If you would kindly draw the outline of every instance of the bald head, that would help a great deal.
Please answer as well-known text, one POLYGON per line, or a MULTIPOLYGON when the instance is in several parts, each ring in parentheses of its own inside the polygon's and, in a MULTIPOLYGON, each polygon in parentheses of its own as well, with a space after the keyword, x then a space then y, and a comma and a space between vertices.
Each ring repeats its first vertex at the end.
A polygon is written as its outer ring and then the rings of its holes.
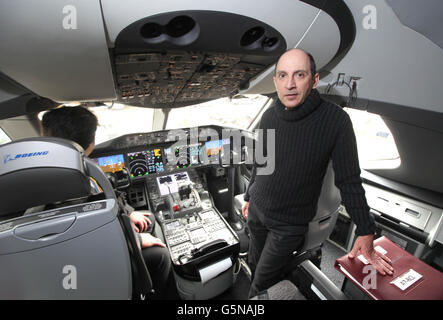
POLYGON ((280 100, 286 108, 292 108, 296 107, 304 102, 312 90, 316 88, 319 78, 319 76, 315 69, 315 63, 311 55, 303 50, 299 49, 292 49, 285 52, 279 59, 276 65, 275 72, 273 79, 278 96, 280 100))
POLYGON ((283 56, 288 55, 289 55, 292 53, 294 53, 300 56, 306 55, 308 57, 309 61, 309 68, 311 75, 312 76, 316 74, 317 73, 316 69, 316 65, 313 56, 309 53, 301 49, 295 48, 293 48, 288 50, 280 56, 275 66, 274 73, 274 77, 278 69, 277 68, 278 64, 283 56))

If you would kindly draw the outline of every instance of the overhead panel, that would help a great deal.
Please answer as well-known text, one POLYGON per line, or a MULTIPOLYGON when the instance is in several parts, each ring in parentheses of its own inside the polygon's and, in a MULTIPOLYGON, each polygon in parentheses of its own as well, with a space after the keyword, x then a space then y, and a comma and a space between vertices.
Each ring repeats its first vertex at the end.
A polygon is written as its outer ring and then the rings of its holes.
POLYGON ((286 49, 286 42, 279 32, 263 22, 247 17, 231 13, 198 10, 170 12, 156 15, 139 20, 121 31, 116 40, 114 49, 115 75, 119 100, 126 101, 133 105, 156 107, 178 107, 234 95, 241 89, 249 87, 249 80, 256 76, 275 61, 286 49))

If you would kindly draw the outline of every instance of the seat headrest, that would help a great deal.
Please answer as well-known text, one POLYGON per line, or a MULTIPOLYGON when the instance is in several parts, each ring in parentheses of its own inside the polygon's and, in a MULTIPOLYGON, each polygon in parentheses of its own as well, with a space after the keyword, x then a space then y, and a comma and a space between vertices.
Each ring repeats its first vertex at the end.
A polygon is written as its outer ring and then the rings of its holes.
POLYGON ((21 211, 35 206, 82 197, 90 194, 91 190, 89 178, 85 170, 84 151, 78 144, 65 139, 40 137, 19 140, 0 146, 0 193, 2 197, 0 204, 0 216, 21 211))

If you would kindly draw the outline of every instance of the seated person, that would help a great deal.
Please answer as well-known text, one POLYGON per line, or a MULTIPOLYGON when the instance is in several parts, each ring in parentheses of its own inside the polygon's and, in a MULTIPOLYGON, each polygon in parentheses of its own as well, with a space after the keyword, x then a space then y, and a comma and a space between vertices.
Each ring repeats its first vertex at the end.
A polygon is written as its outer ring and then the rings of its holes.
MULTIPOLYGON (((149 233, 144 233, 152 223, 149 218, 150 214, 148 211, 136 211, 126 203, 122 211, 128 214, 136 232, 139 236, 142 247, 142 253, 147 267, 150 272, 157 298, 167 298, 166 294, 169 289, 173 287, 173 279, 171 269, 171 261, 168 250, 163 242, 149 233)), ((76 142, 85 149, 85 155, 89 156, 95 146, 95 137, 98 121, 95 115, 85 108, 81 107, 63 107, 47 111, 43 116, 41 126, 41 132, 43 136, 63 138, 76 142)), ((92 179, 91 182, 91 189, 96 192, 101 192, 100 186, 92 179)))

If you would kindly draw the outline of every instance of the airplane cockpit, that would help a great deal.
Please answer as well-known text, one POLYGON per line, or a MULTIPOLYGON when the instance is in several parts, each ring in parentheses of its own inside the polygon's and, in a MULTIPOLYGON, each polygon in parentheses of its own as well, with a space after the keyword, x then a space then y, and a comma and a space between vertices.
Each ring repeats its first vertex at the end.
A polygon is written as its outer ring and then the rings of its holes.
MULTIPOLYGON (((414 1, 384 0, 362 1, 340 0, 184 2, 175 0, 159 2, 102 0, 90 1, 34 1, 14 0, 0 3, 0 156, 0 299, 83 299, 156 300, 152 275, 143 258, 140 238, 121 206, 150 213, 150 233, 161 240, 169 255, 173 282, 169 300, 296 300, 443 299, 443 171, 443 126, 442 91, 438 89, 443 72, 441 4, 433 0, 419 8, 414 1), (392 263, 404 262, 390 281, 364 270, 369 263, 360 255, 351 266, 345 259, 356 241, 356 225, 344 204, 335 180, 332 160, 327 164, 314 217, 309 223, 302 247, 293 253, 281 281, 254 297, 247 296, 254 272, 248 264, 248 249, 251 241, 247 218, 242 213, 248 188, 258 166, 273 173, 275 162, 272 141, 263 147, 260 120, 278 99, 273 79, 278 58, 290 48, 301 48, 312 55, 320 78, 316 89, 323 99, 340 106, 351 118, 357 143, 363 189, 375 226, 375 250, 397 255, 392 263), (46 111, 63 107, 82 106, 99 118, 94 151, 87 157, 83 147, 70 140, 41 136, 41 120, 46 111)), ((240 314, 242 310, 230 307, 226 314, 240 314)), ((284 166, 295 165, 288 157, 284 166)))

